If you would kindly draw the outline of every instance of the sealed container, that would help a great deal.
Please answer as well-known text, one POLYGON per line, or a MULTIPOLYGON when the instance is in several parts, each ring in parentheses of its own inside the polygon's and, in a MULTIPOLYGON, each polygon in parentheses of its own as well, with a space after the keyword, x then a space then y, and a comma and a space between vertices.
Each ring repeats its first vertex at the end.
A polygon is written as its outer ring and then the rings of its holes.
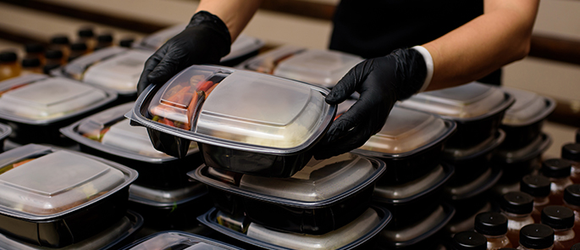
POLYGON ((302 52, 306 51, 307 49, 300 47, 285 45, 274 49, 270 50, 255 57, 253 57, 235 67, 237 68, 259 72, 269 74, 273 74, 278 64, 284 60, 302 52))
POLYGON ((23 143, 32 142, 45 142, 53 144, 62 141, 58 129, 77 120, 82 116, 85 116, 104 107, 116 99, 117 95, 113 92, 108 91, 86 85, 74 80, 60 77, 53 77, 37 74, 31 74, 1 82, 0 83, 0 120, 11 126, 14 131, 10 139, 23 143))
POLYGON ((378 245, 385 246, 389 249, 407 248, 412 249, 415 246, 421 245, 422 241, 426 240, 434 235, 444 228, 451 219, 455 213, 455 209, 447 204, 437 204, 437 208, 426 217, 419 221, 399 227, 393 227, 391 223, 382 231, 377 235, 378 245))
POLYGON ((324 99, 329 90, 308 84, 253 72, 222 67, 194 65, 181 72, 164 85, 148 86, 138 99, 129 116, 133 122, 147 127, 151 139, 156 149, 177 157, 184 157, 191 141, 196 141, 201 150, 204 161, 208 166, 236 172, 275 177, 289 177, 302 168, 312 158, 310 150, 329 128, 337 106, 327 104, 324 99))
POLYGON ((546 250, 553 249, 554 243, 554 233, 553 229, 546 225, 542 224, 531 224, 523 227, 520 232, 520 244, 521 246, 517 249, 528 250, 546 250))
POLYGON ((137 177, 136 171, 116 163, 85 154, 43 146, 30 144, 0 154, 0 165, 2 169, 0 176, 0 183, 2 191, 0 195, 0 232, 10 237, 36 245, 50 247, 62 247, 79 242, 107 228, 122 218, 125 214, 127 207, 129 186, 137 177))
POLYGON ((506 138, 500 147, 506 149, 518 149, 524 147, 533 142, 536 138, 540 136, 544 120, 554 109, 556 104, 553 99, 539 95, 535 93, 523 90, 505 87, 502 87, 503 90, 511 95, 515 98, 515 103, 509 108, 507 110, 500 126, 506 133, 506 138))
POLYGON ((506 111, 515 101, 514 97, 503 91, 501 88, 474 82, 456 87, 433 91, 423 92, 413 96, 406 100, 397 104, 399 106, 437 114, 446 119, 450 119, 456 122, 458 126, 457 131, 449 140, 445 147, 461 149, 472 147, 495 135, 498 129, 506 111))
POLYGON ((187 174, 196 180, 208 185, 211 195, 216 202, 216 206, 221 208, 225 211, 233 214, 237 203, 241 202, 244 214, 252 221, 267 227, 292 232, 320 235, 336 229, 348 223, 358 216, 369 207, 375 182, 385 172, 385 165, 382 161, 347 153, 342 155, 319 161, 313 159, 300 171, 289 178, 271 178, 249 175, 233 176, 229 179, 222 175, 211 173, 216 171, 206 166, 201 167, 187 174))
POLYGON ((533 172, 534 171, 539 169, 541 165, 542 155, 550 146, 552 144, 552 140, 550 136, 544 133, 542 133, 526 146, 515 150, 504 149, 502 146, 492 154, 492 164, 499 166, 504 171, 500 183, 516 183, 520 181, 522 177, 533 172))
POLYGON ((400 184, 389 185, 380 183, 376 184, 373 195, 373 201, 388 209, 393 215, 393 219, 390 224, 391 229, 399 226, 406 226, 421 220, 430 214, 438 207, 443 194, 443 190, 446 183, 450 180, 454 173, 454 167, 448 164, 441 164, 426 174, 412 181, 400 184))
POLYGON ((136 96, 137 88, 137 84, 145 63, 151 54, 149 51, 131 50, 120 47, 107 47, 99 50, 88 55, 77 58, 62 68, 60 73, 68 77, 87 83, 114 91, 120 95, 127 96, 136 96))
POLYGON ((16 53, 12 51, 1 51, 0 54, 0 81, 2 81, 19 76, 21 73, 21 66, 18 62, 18 57, 16 53))
POLYGON ((126 103, 106 110, 78 121, 66 127, 60 129, 61 133, 79 144, 81 151, 114 161, 135 169, 139 172, 139 177, 135 183, 144 186, 165 189, 174 189, 190 185, 186 173, 202 164, 201 156, 196 143, 191 143, 187 158, 179 159, 156 150, 151 143, 146 128, 142 127, 130 126, 129 121, 123 115, 131 110, 135 103, 126 103))
POLYGON ((22 242, 15 240, 0 234, 0 248, 7 250, 62 250, 85 249, 97 249, 101 250, 110 249, 117 249, 124 244, 124 242, 131 241, 135 232, 139 230, 143 224, 143 218, 139 214, 129 210, 125 216, 108 228, 92 236, 77 243, 57 248, 53 248, 43 247, 22 242))
POLYGON ((5 150, 4 145, 5 140, 9 137, 12 132, 12 128, 6 124, 0 123, 0 152, 1 152, 5 150))
POLYGON ((477 215, 481 213, 486 212, 492 211, 492 206, 488 197, 487 193, 483 193, 472 197, 461 200, 450 200, 449 204, 454 207, 456 212, 451 221, 447 224, 446 229, 447 237, 452 236, 457 233, 464 231, 474 231, 474 222, 477 215))
POLYGON ((218 223, 216 216, 218 211, 214 208, 210 210, 205 214, 198 217, 198 220, 205 225, 227 236, 258 247, 268 249, 338 249, 342 250, 351 249, 370 249, 373 245, 373 239, 379 232, 385 228, 391 219, 391 215, 389 211, 385 209, 377 207, 369 208, 351 222, 335 230, 322 235, 318 235, 300 234, 271 230, 257 223, 251 222, 248 227, 246 232, 240 232, 224 226, 218 223))
POLYGON ((148 236, 139 240, 136 242, 123 248, 125 250, 140 250, 163 249, 201 249, 224 250, 240 250, 242 249, 216 240, 198 235, 180 231, 163 231, 148 236))

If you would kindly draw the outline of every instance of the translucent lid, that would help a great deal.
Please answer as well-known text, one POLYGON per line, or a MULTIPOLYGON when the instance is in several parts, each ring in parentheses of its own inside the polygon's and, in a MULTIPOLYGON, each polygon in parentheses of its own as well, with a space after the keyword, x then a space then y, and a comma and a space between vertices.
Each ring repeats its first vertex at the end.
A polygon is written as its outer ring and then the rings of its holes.
POLYGON ((505 87, 501 88, 515 98, 515 103, 507 110, 503 119, 502 124, 512 126, 522 126, 531 124, 547 117, 552 112, 555 107, 555 103, 552 99, 541 96, 535 93, 523 90, 505 87))
POLYGON ((275 69, 282 61, 287 59, 295 55, 306 50, 306 49, 299 47, 285 45, 272 50, 268 51, 257 56, 249 59, 241 64, 240 63, 240 68, 269 74, 273 74, 275 69))
POLYGON ((505 95, 501 88, 476 82, 470 83, 459 86, 433 91, 423 92, 413 96, 405 101, 397 103, 400 106, 437 114, 456 120, 470 120, 481 119, 485 117, 490 116, 496 113, 507 108, 513 101, 513 97, 505 95))
POLYGON ((409 201, 442 185, 449 179, 454 172, 453 168, 448 165, 439 165, 431 171, 417 179, 403 184, 390 186, 386 185, 376 185, 374 193, 374 197, 384 202, 394 203, 400 201, 401 203, 409 201))
POLYGON ((263 40, 243 34, 240 34, 237 38, 232 44, 230 49, 230 53, 222 58, 221 61, 224 62, 230 60, 236 59, 237 58, 248 54, 258 50, 266 44, 263 40))
POLYGON ((134 245, 124 249, 129 250, 145 250, 168 249, 200 250, 216 250, 241 249, 209 238, 185 232, 175 231, 164 231, 149 236, 134 245))
POLYGON ((539 156, 548 149, 552 142, 551 138, 548 134, 543 133, 531 142, 527 145, 519 149, 515 150, 497 150, 493 153, 496 160, 510 164, 527 161, 539 156))
POLYGON ((114 56, 127 51, 127 48, 117 47, 108 47, 80 57, 72 61, 65 65, 62 69, 62 73, 67 76, 77 80, 82 80, 85 72, 89 67, 98 62, 114 56))
POLYGON ((327 87, 333 87, 350 69, 363 60, 361 57, 337 51, 325 50, 317 50, 311 49, 295 55, 285 60, 281 61, 275 69, 273 73, 275 75, 298 80, 327 87))
POLYGON ((380 236, 393 244, 411 242, 415 243, 432 235, 444 226, 451 218, 454 213, 454 209, 450 207, 444 207, 440 204, 433 212, 424 219, 410 225, 406 225, 405 227, 396 229, 386 229, 380 232, 380 236))
POLYGON ((226 189, 243 196, 274 203, 298 207, 317 207, 326 206, 339 201, 374 183, 385 169, 384 162, 349 153, 319 161, 312 159, 303 169, 289 178, 272 178, 249 175, 242 175, 240 181, 239 188, 235 184, 223 182, 221 176, 210 176, 209 168, 205 166, 191 172, 188 175, 205 184, 222 189, 226 189))
MULTIPOLYGON (((116 98, 115 95, 70 79, 59 77, 52 77, 30 83, 3 93, 0 97, 0 113, 26 121, 37 122, 57 119, 65 117, 102 104, 116 98)), ((5 87, 0 84, 0 88, 5 87)))
POLYGON ((445 158, 456 161, 471 159, 486 154, 495 149, 498 148, 505 139, 505 133, 503 130, 499 129, 494 135, 480 143, 472 147, 468 148, 452 148, 448 147, 444 148, 443 153, 445 158))
POLYGON ((141 95, 134 110, 132 118, 145 126, 184 138, 220 146, 227 144, 228 147, 252 151, 284 153, 297 152, 309 147, 324 131, 331 121, 335 109, 324 101, 324 96, 329 90, 304 83, 253 72, 209 66, 192 66, 177 75, 160 89, 148 92, 147 95, 141 95))
POLYGON ((165 42, 185 29, 188 24, 180 24, 178 25, 172 26, 158 31, 151 34, 143 38, 135 47, 141 48, 145 48, 155 50, 162 46, 165 42))
POLYGON ((150 188, 135 184, 131 184, 129 191, 130 195, 128 200, 154 207, 166 207, 181 204, 196 199, 206 194, 207 192, 206 186, 198 182, 192 182, 190 185, 176 189, 170 190, 165 190, 150 188))
POLYGON ((0 213, 9 214, 13 216, 28 219, 51 218, 75 211, 87 205, 95 202, 129 184, 137 177, 137 172, 101 159, 88 157, 83 154, 70 152, 65 150, 54 150, 48 147, 30 144, 7 152, 0 155, 1 170, 0 179, 0 186, 3 191, 0 194, 0 213))
POLYGON ((137 92, 137 84, 146 61, 152 53, 138 50, 130 50, 107 59, 95 63, 87 69, 83 76, 82 81, 87 83, 94 84, 108 88, 123 94, 132 94, 137 92))

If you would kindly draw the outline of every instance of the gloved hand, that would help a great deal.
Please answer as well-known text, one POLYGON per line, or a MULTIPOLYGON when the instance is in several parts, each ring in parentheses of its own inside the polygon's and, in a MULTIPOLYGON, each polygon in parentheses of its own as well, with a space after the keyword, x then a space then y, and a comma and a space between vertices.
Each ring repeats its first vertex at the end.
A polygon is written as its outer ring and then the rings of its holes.
POLYGON ((155 52, 146 62, 137 86, 138 95, 150 84, 163 84, 180 71, 194 64, 218 64, 221 58, 230 52, 231 38, 228 28, 217 16, 205 11, 200 11, 191 18, 190 22, 182 32, 170 39, 155 52))
POLYGON ((326 102, 330 104, 337 104, 342 102, 352 95, 356 90, 360 95, 358 101, 346 112, 335 120, 325 135, 314 149, 314 158, 322 159, 341 154, 360 147, 373 135, 380 131, 386 121, 387 117, 396 101, 405 99, 418 92, 424 83, 427 71, 425 61, 422 55, 414 49, 398 49, 386 56, 365 60, 354 67, 342 78, 326 97, 326 102))

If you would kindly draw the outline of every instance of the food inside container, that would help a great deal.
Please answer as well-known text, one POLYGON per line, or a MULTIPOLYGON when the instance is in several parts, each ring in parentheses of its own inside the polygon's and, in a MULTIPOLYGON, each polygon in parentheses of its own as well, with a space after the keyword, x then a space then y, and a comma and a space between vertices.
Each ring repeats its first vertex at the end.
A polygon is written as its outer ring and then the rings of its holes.
POLYGON ((349 223, 335 230, 322 235, 297 234, 274 230, 265 227, 257 223, 251 222, 249 225, 246 233, 238 232, 221 225, 216 222, 216 208, 197 218, 205 225, 226 235, 255 246, 268 249, 368 249, 372 240, 389 222, 391 218, 391 214, 387 210, 376 207, 372 207, 367 209, 361 214, 349 223))
POLYGON ((187 174, 191 177, 208 185, 217 207, 228 207, 237 206, 231 202, 239 201, 243 202, 243 213, 251 220, 266 227, 280 230, 320 235, 336 229, 348 223, 369 207, 374 184, 384 171, 385 167, 384 162, 348 153, 321 161, 312 160, 300 171, 289 178, 270 178, 245 174, 239 178, 239 185, 229 182, 222 174, 211 176, 208 166, 203 166, 187 174), (212 193, 213 188, 222 191, 212 193))
POLYGON ((204 160, 210 167, 224 168, 236 172, 260 174, 288 177, 301 168, 311 157, 305 153, 323 134, 330 124, 336 108, 324 102, 324 96, 328 90, 304 83, 242 70, 210 66, 193 66, 178 74, 166 84, 158 88, 149 88, 145 90, 146 95, 141 95, 131 115, 132 120, 147 127, 152 141, 156 148, 174 156, 182 156, 182 148, 174 149, 180 145, 185 145, 191 140, 196 141, 203 148, 204 160))
POLYGON ((137 242, 123 248, 125 250, 136 250, 169 249, 185 249, 192 250, 196 249, 203 250, 201 249, 211 250, 236 250, 240 248, 206 237, 186 232, 178 231, 163 231, 151 235, 137 241, 137 242))
POLYGON ((82 240, 98 230, 108 226, 113 221, 120 218, 125 212, 127 202, 121 201, 128 196, 128 186, 137 178, 137 172, 121 165, 98 158, 65 150, 60 150, 34 144, 30 144, 6 152, 0 155, 0 163, 2 170, 0 177, 0 185, 3 191, 0 196, 0 230, 29 242, 45 246, 58 247, 82 240), (61 227, 63 222, 67 227, 61 227), (36 225, 31 227, 26 225, 36 225))

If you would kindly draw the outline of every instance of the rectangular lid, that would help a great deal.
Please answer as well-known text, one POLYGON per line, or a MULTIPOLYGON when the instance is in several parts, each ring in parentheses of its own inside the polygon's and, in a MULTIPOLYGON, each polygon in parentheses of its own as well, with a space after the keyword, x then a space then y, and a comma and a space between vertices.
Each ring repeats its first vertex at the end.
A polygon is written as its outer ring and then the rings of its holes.
POLYGON ((172 26, 158 31, 151 34, 143 38, 135 47, 153 50, 156 50, 164 44, 168 40, 179 33, 184 30, 187 24, 180 24, 178 25, 172 26))
POLYGON ((240 68, 263 73, 272 74, 279 63, 297 54, 306 50, 305 48, 285 45, 261 54, 255 57, 251 58, 244 62, 240 64, 240 68))
POLYGON ((186 232, 174 231, 166 231, 164 232, 160 232, 149 236, 127 249, 128 250, 139 250, 162 249, 204 250, 226 250, 239 249, 239 248, 228 245, 219 241, 186 232))
POLYGON ((232 44, 230 49, 230 53, 225 56, 221 59, 221 62, 226 62, 226 61, 235 59, 246 55, 258 50, 266 44, 263 40, 243 34, 240 34, 232 44))
POLYGON ((502 124, 510 126, 525 126, 541 120, 547 117, 552 112, 555 107, 555 102, 550 98, 541 96, 533 92, 517 89, 505 87, 501 88, 515 98, 515 103, 509 108, 508 108, 502 121, 502 124))
POLYGON ((127 51, 128 49, 120 47, 108 47, 80 57, 70 62, 62 67, 62 73, 67 76, 77 80, 82 80, 84 72, 92 65, 102 60, 112 57, 116 55, 127 51))
POLYGON ((310 49, 294 55, 280 62, 273 73, 275 75, 298 80, 322 86, 331 88, 353 67, 363 60, 363 58, 358 56, 353 55, 342 52, 329 50, 318 50, 310 49))
POLYGON ((399 106, 428 112, 438 114, 447 118, 455 120, 474 120, 489 116, 507 108, 513 101, 513 97, 506 97, 506 93, 498 87, 475 82, 455 87, 438 90, 419 93, 404 101, 398 103, 399 106))
POLYGON ((130 50, 123 53, 118 54, 112 57, 95 63, 88 68, 84 74, 82 81, 88 83, 97 85, 114 90, 122 94, 134 94, 137 90, 137 84, 144 67, 146 60, 151 56, 150 52, 135 50, 130 50))
POLYGON ((47 147, 31 144, 9 151, 0 155, 0 162, 4 171, 0 176, 0 186, 3 191, 0 194, 0 213, 28 219, 47 218, 53 217, 74 211, 96 199, 102 196, 107 196, 132 182, 136 177, 136 171, 116 165, 111 165, 107 162, 87 157, 81 154, 63 150, 54 150, 47 147))

